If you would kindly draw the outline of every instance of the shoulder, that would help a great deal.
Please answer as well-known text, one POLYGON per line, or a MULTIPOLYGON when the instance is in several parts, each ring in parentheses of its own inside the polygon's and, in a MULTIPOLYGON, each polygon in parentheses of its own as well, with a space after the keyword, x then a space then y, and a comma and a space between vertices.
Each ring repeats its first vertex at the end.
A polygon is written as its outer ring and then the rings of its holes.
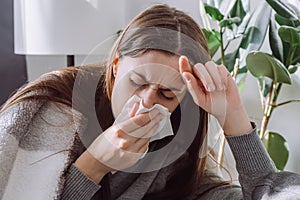
POLYGON ((15 137, 19 138, 21 133, 24 132, 24 129, 27 129, 28 125, 29 125, 33 118, 43 105, 44 105, 45 101, 37 100, 31 99, 33 100, 28 100, 24 101, 14 104, 6 109, 2 112, 0 114, 0 132, 3 137, 3 132, 9 132, 15 136, 15 137))
POLYGON ((29 100, 25 100, 21 102, 14 104, 3 111, 0 115, 0 132, 3 137, 5 133, 15 136, 18 141, 23 135, 25 133, 34 128, 35 129, 39 127, 41 128, 48 128, 52 126, 61 127, 66 127, 72 124, 75 126, 75 129, 79 130, 83 129, 86 119, 81 113, 73 109, 69 106, 59 103, 55 102, 36 99, 31 99, 29 100))
POLYGON ((0 126, 0 158, 5 160, 5 164, 1 164, 0 170, 4 177, 0 182, 0 186, 4 185, 6 194, 9 195, 9 199, 19 199, 23 197, 28 200, 32 194, 27 191, 37 191, 42 196, 48 196, 52 199, 57 195, 56 190, 61 190, 63 184, 65 173, 70 165, 76 158, 81 144, 79 141, 78 136, 80 129, 84 124, 82 120, 84 117, 77 111, 63 104, 49 101, 31 100, 27 100, 13 105, 5 110, 0 116, 0 123, 5 123, 5 126, 0 126), (16 192, 15 188, 19 188, 16 192))
POLYGON ((230 181, 225 181, 219 176, 207 170, 206 170, 204 174, 201 178, 199 182, 197 193, 196 197, 193 199, 202 199, 200 200, 207 199, 228 199, 232 200, 239 199, 243 199, 243 196, 241 188, 239 185, 232 184, 230 181))

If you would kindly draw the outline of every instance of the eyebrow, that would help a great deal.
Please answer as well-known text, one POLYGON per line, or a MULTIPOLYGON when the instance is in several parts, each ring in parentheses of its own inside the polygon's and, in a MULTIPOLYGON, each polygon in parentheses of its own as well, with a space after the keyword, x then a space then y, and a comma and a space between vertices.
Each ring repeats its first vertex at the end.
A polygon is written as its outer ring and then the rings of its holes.
MULTIPOLYGON (((160 88, 160 90, 165 91, 172 91, 181 92, 181 89, 175 88, 160 88)), ((146 80, 148 79, 144 78, 146 77, 141 74, 138 73, 134 71, 132 72, 141 78, 142 78, 145 82, 150 82, 146 80)), ((164 87, 163 85, 162 87, 164 87)))

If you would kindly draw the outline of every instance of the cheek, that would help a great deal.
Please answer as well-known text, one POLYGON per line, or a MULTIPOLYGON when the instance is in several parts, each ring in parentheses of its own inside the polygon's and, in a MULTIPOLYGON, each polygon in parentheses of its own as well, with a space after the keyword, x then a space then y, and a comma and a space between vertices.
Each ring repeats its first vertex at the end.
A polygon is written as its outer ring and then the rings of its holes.
POLYGON ((170 112, 172 113, 178 106, 184 97, 186 93, 186 91, 185 91, 181 93, 177 93, 176 95, 176 99, 175 97, 174 101, 170 101, 167 105, 169 105, 165 107, 168 107, 170 112))
POLYGON ((176 108, 179 104, 178 100, 177 99, 173 101, 165 101, 160 104, 162 105, 167 108, 168 108, 169 112, 171 112, 172 113, 176 108))
POLYGON ((116 81, 113 87, 111 101, 111 105, 113 114, 115 118, 120 114, 125 104, 131 96, 133 96, 136 88, 132 87, 131 83, 125 80, 127 79, 123 79, 123 80, 116 81))

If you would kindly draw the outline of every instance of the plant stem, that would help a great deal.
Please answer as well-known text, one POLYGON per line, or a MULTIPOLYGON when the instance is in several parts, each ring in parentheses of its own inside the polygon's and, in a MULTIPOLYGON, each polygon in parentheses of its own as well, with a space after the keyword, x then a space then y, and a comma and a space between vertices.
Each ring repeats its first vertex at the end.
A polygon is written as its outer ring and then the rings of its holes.
POLYGON ((221 59, 222 65, 226 66, 225 63, 225 52, 223 42, 223 30, 221 26, 220 29, 220 45, 221 55, 221 59))
MULTIPOLYGON (((282 87, 282 83, 280 83, 276 86, 276 85, 273 80, 272 84, 272 88, 271 86, 266 103, 264 112, 264 116, 262 122, 260 133, 260 139, 263 139, 265 132, 269 122, 271 116, 273 112, 274 108, 278 107, 278 104, 276 107, 276 102, 279 95, 280 91, 282 87), (273 88, 276 88, 275 90, 273 93, 273 88), (272 94, 273 95, 273 99, 272 96, 272 94), (272 97, 272 101, 271 100, 272 97)), ((293 45, 289 50, 288 58, 286 61, 285 66, 287 67, 291 64, 291 60, 294 54, 295 49, 293 45)), ((286 104, 286 102, 283 103, 286 104)), ((281 105, 283 105, 282 103, 281 105)))
POLYGON ((296 100, 291 100, 287 101, 277 104, 273 105, 274 107, 278 107, 286 104, 296 102, 300 102, 300 99, 296 100))
POLYGON ((271 109, 269 114, 271 117, 271 115, 273 111, 276 106, 273 105, 276 105, 276 102, 279 95, 279 93, 282 87, 282 83, 279 83, 274 93, 274 95, 273 99, 271 103, 271 109))
POLYGON ((282 83, 279 83, 277 87, 276 86, 274 82, 272 82, 272 86, 270 89, 267 100, 266 101, 265 109, 260 132, 260 138, 263 139, 264 135, 270 119, 274 109, 275 108, 279 106, 276 106, 276 102, 279 95, 279 93, 282 87, 282 83), (276 87, 275 91, 273 91, 273 87, 274 88, 276 87), (273 99, 272 96, 272 94, 273 95, 273 99), (272 101, 271 99, 272 98, 272 101))
MULTIPOLYGON (((225 52, 223 42, 223 31, 222 27, 218 27, 220 28, 220 45, 221 55, 221 59, 222 65, 226 66, 225 61, 225 52)), ((224 155, 225 143, 225 137, 222 137, 221 139, 220 150, 218 156, 218 161, 220 168, 221 168, 224 155)))
POLYGON ((225 147, 225 137, 222 137, 220 143, 221 143, 220 146, 220 151, 218 157, 218 161, 217 159, 219 166, 220 164, 220 168, 222 166, 223 162, 224 153, 225 147))
POLYGON ((232 75, 234 80, 235 80, 236 83, 236 80, 238 73, 240 62, 239 58, 236 58, 234 67, 233 71, 233 75, 232 75))
MULTIPOLYGON (((264 112, 265 108, 265 99, 263 93, 261 89, 259 89, 260 98, 261 102, 262 109, 264 112)), ((261 87, 258 79, 258 87, 260 88, 261 87)))
POLYGON ((230 39, 227 43, 224 48, 224 50, 225 52, 231 42, 232 41, 237 38, 235 37, 235 35, 234 38, 230 39))
POLYGON ((273 92, 273 90, 275 86, 274 82, 272 82, 272 84, 266 100, 264 108, 265 108, 263 114, 263 118, 260 131, 260 139, 262 140, 264 136, 265 132, 269 122, 270 116, 269 114, 272 106, 271 104, 273 92))

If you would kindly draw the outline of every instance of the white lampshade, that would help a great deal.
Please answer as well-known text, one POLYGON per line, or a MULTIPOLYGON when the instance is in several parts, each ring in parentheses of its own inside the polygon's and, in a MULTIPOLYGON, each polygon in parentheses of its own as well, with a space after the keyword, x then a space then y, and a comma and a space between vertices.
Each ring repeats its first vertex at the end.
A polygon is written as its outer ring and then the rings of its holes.
POLYGON ((16 54, 47 55, 85 55, 90 54, 91 50, 94 54, 99 54, 99 51, 92 51, 96 46, 105 41, 100 49, 107 54, 107 51, 111 46, 116 36, 117 31, 122 30, 131 19, 144 9, 151 5, 159 3, 165 3, 182 10, 191 15, 196 21, 200 22, 200 17, 198 8, 199 4, 198 0, 188 0, 184 1, 170 0, 149 0, 145 1, 137 0, 14 0, 14 42, 16 54))
POLYGON ((125 26, 125 18, 124 1, 120 0, 14 0, 14 18, 15 54, 21 54, 44 55, 85 55, 90 53, 92 49, 100 43, 114 35, 125 26))

